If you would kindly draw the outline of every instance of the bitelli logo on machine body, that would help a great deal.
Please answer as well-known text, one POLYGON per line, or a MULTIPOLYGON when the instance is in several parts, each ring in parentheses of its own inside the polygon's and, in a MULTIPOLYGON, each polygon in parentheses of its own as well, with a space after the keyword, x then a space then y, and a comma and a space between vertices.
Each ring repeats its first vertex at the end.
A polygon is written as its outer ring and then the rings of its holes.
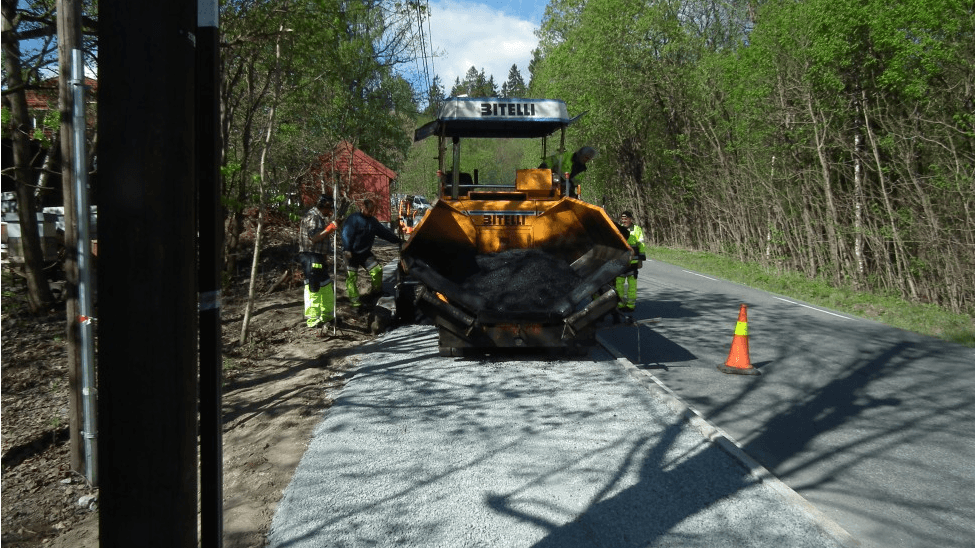
POLYGON ((533 211, 507 211, 503 212, 491 211, 470 211, 468 214, 473 218, 481 218, 481 226, 524 226, 529 224, 528 219, 539 214, 533 211))
POLYGON ((481 116, 504 116, 533 117, 536 115, 536 105, 533 103, 480 103, 481 116))

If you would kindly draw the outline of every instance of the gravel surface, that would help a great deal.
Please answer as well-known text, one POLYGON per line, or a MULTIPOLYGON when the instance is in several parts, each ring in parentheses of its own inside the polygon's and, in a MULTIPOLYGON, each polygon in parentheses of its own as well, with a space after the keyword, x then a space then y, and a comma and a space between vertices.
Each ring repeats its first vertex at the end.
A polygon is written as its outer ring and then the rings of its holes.
POLYGON ((398 328, 363 348, 353 375, 325 415, 278 508, 269 538, 268 547, 355 546, 679 546, 683 547, 750 546, 838 546, 811 517, 681 420, 675 412, 630 378, 621 365, 599 348, 589 358, 570 361, 529 356, 474 359, 444 359, 437 356, 436 331, 428 325, 398 328))

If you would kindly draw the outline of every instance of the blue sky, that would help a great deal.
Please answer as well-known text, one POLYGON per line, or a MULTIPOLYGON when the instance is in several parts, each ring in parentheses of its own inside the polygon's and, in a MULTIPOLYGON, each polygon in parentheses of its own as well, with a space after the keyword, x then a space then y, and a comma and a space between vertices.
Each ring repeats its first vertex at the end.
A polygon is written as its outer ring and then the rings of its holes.
MULTIPOLYGON (((427 63, 432 77, 434 73, 440 75, 445 91, 449 92, 456 78, 463 78, 471 66, 484 70, 486 75, 493 75, 499 87, 507 78, 510 67, 516 64, 527 84, 529 79, 528 65, 538 40, 535 35, 549 0, 428 0, 432 16, 424 30, 428 48, 431 43, 437 56, 427 63)), ((422 66, 408 68, 405 72, 423 71, 422 66)))
POLYGON ((442 82, 448 93, 456 78, 463 78, 470 66, 484 70, 487 76, 493 75, 499 87, 506 79, 512 64, 516 64, 527 84, 529 79, 528 64, 538 41, 535 35, 549 0, 487 0, 473 1, 451 0, 429 0, 431 15, 428 38, 438 56, 434 58, 431 70, 440 75, 442 82))

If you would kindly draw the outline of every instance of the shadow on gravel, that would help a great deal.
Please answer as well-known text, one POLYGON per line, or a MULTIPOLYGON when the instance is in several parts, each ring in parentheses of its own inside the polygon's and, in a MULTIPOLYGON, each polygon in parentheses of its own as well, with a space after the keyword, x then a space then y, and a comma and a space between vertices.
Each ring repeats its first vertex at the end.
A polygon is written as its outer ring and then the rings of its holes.
POLYGON ((809 534, 817 547, 831 545, 813 525, 785 505, 725 452, 709 443, 641 387, 628 381, 627 374, 601 350, 586 359, 538 359, 529 354, 440 359, 433 329, 404 328, 362 348, 355 373, 324 419, 279 507, 269 540, 269 547, 408 545, 417 546, 529 546, 552 547, 668 545, 705 548, 717 546, 797 546, 796 537, 809 534))
MULTIPOLYGON (((548 531, 543 539, 531 546, 538 548, 571 548, 589 546, 640 547, 651 546, 662 537, 667 536, 676 525, 755 483, 742 468, 739 474, 717 474, 712 466, 715 461, 728 458, 724 452, 710 444, 701 452, 675 466, 668 460, 668 451, 684 429, 681 423, 669 425, 659 437, 639 439, 632 445, 622 470, 639 463, 639 478, 637 483, 611 496, 605 496, 615 487, 613 483, 606 485, 584 512, 567 523, 559 524, 520 509, 532 506, 536 502, 517 493, 487 497, 485 502, 492 510, 533 524, 548 531)), ((711 532, 702 532, 700 539, 685 534, 682 538, 682 546, 708 546, 711 532)), ((735 545, 734 537, 740 533, 736 527, 727 527, 721 535, 721 546, 735 545)), ((781 545, 776 538, 768 538, 769 545, 781 545)), ((747 538, 742 538, 742 544, 751 544, 747 538)))

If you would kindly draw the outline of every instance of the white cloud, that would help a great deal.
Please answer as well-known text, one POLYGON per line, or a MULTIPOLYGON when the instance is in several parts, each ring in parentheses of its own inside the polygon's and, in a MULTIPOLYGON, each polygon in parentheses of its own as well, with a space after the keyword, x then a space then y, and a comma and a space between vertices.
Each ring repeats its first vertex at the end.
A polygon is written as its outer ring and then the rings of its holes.
POLYGON ((470 67, 474 66, 479 71, 483 69, 487 77, 494 76, 495 83, 499 86, 507 80, 509 70, 515 63, 527 85, 529 78, 528 65, 538 41, 535 35, 538 25, 516 14, 505 12, 481 3, 448 0, 430 3, 431 17, 429 25, 433 48, 438 56, 433 61, 432 71, 439 75, 447 93, 457 78, 463 79, 470 67))

